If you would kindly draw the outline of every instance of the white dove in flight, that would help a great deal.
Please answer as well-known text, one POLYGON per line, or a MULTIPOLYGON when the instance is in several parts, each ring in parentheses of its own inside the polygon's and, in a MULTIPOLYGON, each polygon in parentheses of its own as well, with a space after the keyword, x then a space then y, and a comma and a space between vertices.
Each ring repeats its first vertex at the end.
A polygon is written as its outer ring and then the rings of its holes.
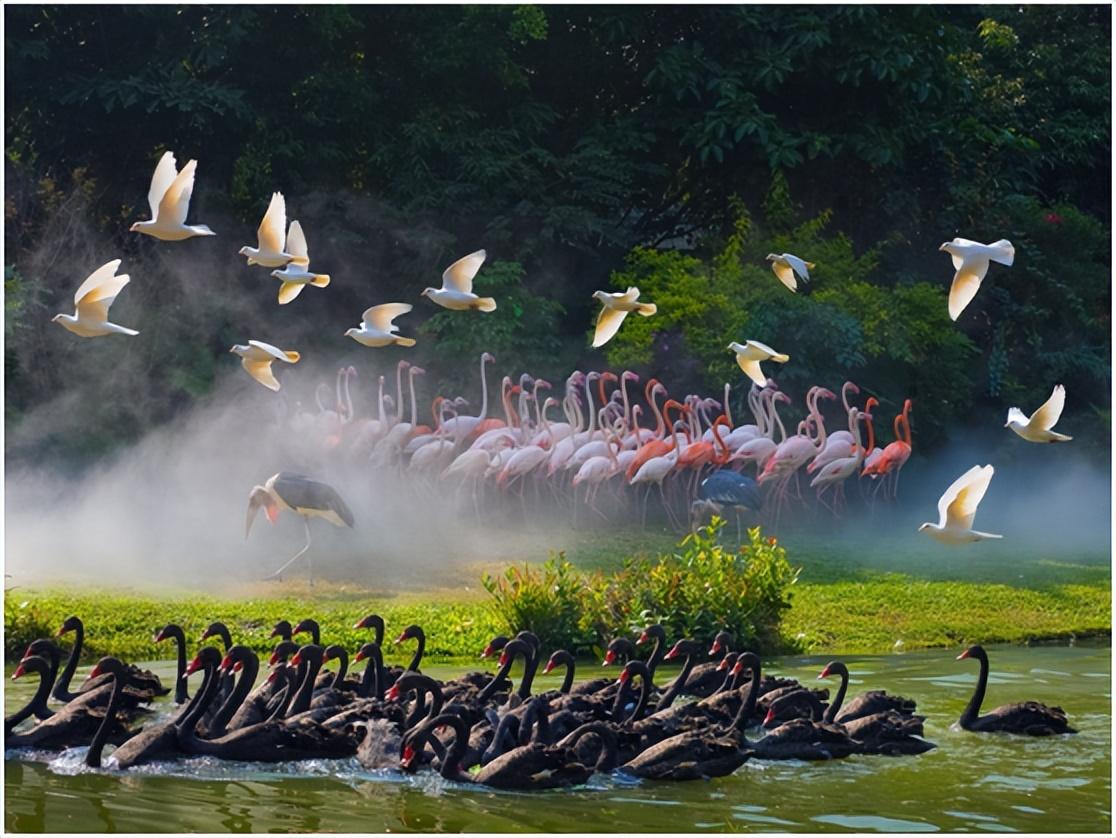
POLYGON ((767 379, 760 368, 760 362, 771 361, 782 363, 789 361, 789 355, 778 353, 770 347, 757 341, 749 340, 742 344, 735 342, 730 343, 727 348, 736 353, 736 359, 739 366, 759 387, 767 387, 767 379))
POLYGON ((490 312, 496 310, 496 301, 491 297, 480 297, 472 292, 473 280, 486 258, 486 251, 482 249, 461 258, 449 266, 443 273, 443 286, 439 289, 429 287, 423 290, 422 296, 428 297, 437 304, 450 310, 465 310, 474 309, 484 312, 490 312))
POLYGON ((74 295, 75 315, 57 314, 52 318, 52 322, 57 322, 71 332, 83 337, 94 337, 112 334, 139 335, 138 331, 108 322, 108 310, 115 298, 131 279, 128 275, 114 275, 121 262, 118 258, 100 267, 85 279, 74 295))
POLYGON ((363 345, 370 347, 382 347, 392 345, 410 347, 415 345, 416 340, 395 334, 399 327, 392 322, 397 317, 410 312, 414 307, 407 303, 387 303, 368 308, 362 315, 362 322, 360 328, 350 328, 343 334, 352 338, 363 345))
POLYGON ((147 221, 135 222, 129 231, 143 233, 164 241, 178 241, 197 236, 210 236, 217 235, 206 225, 189 225, 185 224, 195 178, 197 160, 190 160, 179 173, 176 168, 176 161, 172 151, 166 151, 157 165, 149 187, 148 200, 152 218, 147 221))
POLYGON ((786 253, 781 254, 769 253, 765 258, 772 263, 772 269, 777 278, 788 288, 793 292, 797 292, 797 284, 796 275, 801 278, 804 282, 809 281, 809 270, 815 267, 814 263, 808 262, 792 254, 786 253))
POLYGON ((238 254, 246 256, 248 265, 259 265, 275 268, 283 267, 292 260, 293 255, 285 251, 286 229, 286 213, 284 196, 279 192, 274 192, 267 210, 257 231, 258 247, 244 246, 238 254))
POLYGON ((990 261, 995 261, 1010 267, 1013 263, 1015 250, 1010 241, 1003 239, 988 245, 962 238, 957 238, 942 244, 938 250, 948 252, 951 256, 955 272, 949 296, 948 307, 950 318, 955 321, 976 294, 988 270, 990 261))
POLYGON ((919 532, 926 532, 932 537, 946 544, 959 544, 991 539, 1001 539, 1003 535, 974 531, 972 527, 978 506, 985 494, 994 473, 994 468, 990 465, 981 466, 977 465, 963 474, 947 489, 938 502, 939 520, 937 524, 927 522, 920 525, 919 532))
POLYGON ((658 309, 654 303, 639 303, 640 290, 633 285, 622 293, 610 293, 603 291, 594 292, 593 297, 602 303, 603 307, 598 317, 592 346, 596 348, 604 345, 616 334, 628 313, 635 311, 645 317, 654 315, 658 309))
POLYGON ((240 356, 242 365, 251 377, 272 391, 280 390, 280 384, 274 375, 271 366, 274 361, 279 361, 292 364, 299 362, 300 354, 296 351, 285 351, 264 342, 253 340, 249 340, 247 345, 234 345, 229 351, 240 356))
POLYGON ((305 237, 299 222, 296 220, 291 222, 285 245, 292 258, 282 270, 273 270, 270 275, 282 282, 278 295, 279 304, 284 305, 294 300, 307 284, 323 288, 329 285, 331 277, 327 274, 319 274, 309 271, 308 249, 305 237))
POLYGON ((1065 400, 1065 388, 1061 385, 1056 385, 1049 399, 1028 418, 1016 407, 1010 408, 1005 426, 1011 428, 1017 435, 1030 442, 1043 443, 1063 442, 1070 441, 1072 437, 1052 431, 1053 427, 1059 420, 1064 408, 1065 400))

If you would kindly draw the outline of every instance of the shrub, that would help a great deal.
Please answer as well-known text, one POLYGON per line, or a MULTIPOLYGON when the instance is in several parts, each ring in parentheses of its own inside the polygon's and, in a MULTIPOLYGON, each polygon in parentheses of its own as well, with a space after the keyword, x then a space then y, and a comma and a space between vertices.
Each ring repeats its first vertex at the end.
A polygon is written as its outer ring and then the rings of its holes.
POLYGON ((591 636, 602 646, 610 637, 635 632, 653 622, 661 623, 671 637, 711 638, 720 628, 732 632, 739 641, 769 650, 783 647, 779 631, 782 616, 790 606, 790 586, 796 582, 799 572, 790 565, 784 549, 772 538, 764 538, 758 528, 748 530, 748 540, 734 551, 718 542, 725 521, 716 517, 709 525, 682 539, 677 552, 660 556, 628 558, 619 572, 580 575, 561 553, 547 561, 541 569, 511 567, 500 578, 484 577, 483 585, 495 599, 494 610, 510 632, 527 628, 537 633, 548 648, 570 647, 591 636))
POLYGON ((584 580, 561 552, 546 561, 541 568, 532 568, 526 564, 507 568, 501 576, 493 577, 484 573, 481 584, 493 596, 495 613, 510 634, 526 629, 535 633, 547 648, 572 647, 581 637, 580 627, 584 604, 581 596, 584 580))

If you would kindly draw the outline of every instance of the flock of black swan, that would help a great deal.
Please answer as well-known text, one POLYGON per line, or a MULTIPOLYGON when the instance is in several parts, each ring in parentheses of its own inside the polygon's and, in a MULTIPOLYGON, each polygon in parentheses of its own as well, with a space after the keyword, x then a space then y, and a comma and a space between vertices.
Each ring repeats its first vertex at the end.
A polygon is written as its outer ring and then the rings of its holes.
MULTIPOLYGON (((56 749, 88 745, 84 763, 101 768, 106 743, 115 745, 106 765, 120 769, 191 754, 258 762, 355 757, 366 769, 435 770, 450 780, 504 789, 544 789, 582 784, 595 772, 617 772, 652 780, 688 780, 729 775, 750 759, 832 760, 853 754, 914 755, 936 747, 922 736, 924 717, 915 714, 915 700, 873 690, 845 701, 850 672, 840 660, 828 663, 817 678, 841 678, 832 702, 826 689, 811 689, 794 680, 762 674, 760 657, 753 651, 734 649, 732 635, 720 631, 710 647, 686 638, 669 645, 662 626, 649 626, 636 642, 618 637, 606 648, 605 665, 622 665, 619 676, 575 683, 575 657, 565 649, 551 653, 542 672, 566 669, 561 688, 533 695, 532 683, 541 662, 539 639, 529 631, 492 640, 481 657, 499 656, 496 674, 474 672, 444 683, 420 673, 426 635, 417 624, 404 628, 396 642, 415 640, 418 645, 406 670, 383 663, 384 620, 372 614, 355 624, 373 635, 350 659, 341 645, 322 645, 320 626, 313 620, 277 623, 267 676, 257 685, 261 662, 249 646, 235 644, 225 624, 211 623, 201 639, 217 638, 224 648, 204 644, 188 663, 184 630, 172 623, 158 631, 155 640, 176 642, 178 668, 173 700, 183 708, 169 722, 142 725, 153 698, 171 693, 154 674, 104 656, 75 692, 70 689, 85 638, 81 619, 70 616, 58 633, 76 636, 61 674, 62 648, 47 637, 30 643, 12 678, 38 674, 39 687, 26 706, 5 719, 6 748, 56 749), (682 661, 681 672, 660 687, 655 684, 657 667, 664 661, 682 661), (515 659, 523 658, 523 674, 516 686, 508 677, 515 659), (203 678, 191 697, 187 690, 188 678, 199 671, 203 678), (654 643, 646 660, 636 657, 637 644, 654 643), (300 645, 292 638, 306 632, 312 642, 300 645), (337 672, 323 672, 324 665, 335 663, 337 672), (32 727, 15 729, 34 717, 32 727)), ((990 667, 983 647, 973 645, 958 657, 978 659, 981 671, 975 692, 957 724, 964 730, 1038 736, 1074 733, 1061 709, 1032 701, 1002 706, 980 716, 990 667)))

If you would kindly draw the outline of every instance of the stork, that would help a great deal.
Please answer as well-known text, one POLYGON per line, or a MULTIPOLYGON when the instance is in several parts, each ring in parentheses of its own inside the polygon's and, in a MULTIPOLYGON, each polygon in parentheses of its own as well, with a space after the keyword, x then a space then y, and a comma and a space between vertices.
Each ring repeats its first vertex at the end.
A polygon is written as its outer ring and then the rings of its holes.
MULTIPOLYGON (((246 526, 246 540, 249 534, 258 509, 262 506, 269 521, 274 525, 282 508, 302 515, 307 539, 305 546, 267 579, 278 578, 281 573, 309 550, 311 543, 309 519, 314 516, 321 517, 335 525, 353 527, 354 517, 348 506, 333 487, 300 474, 289 472, 279 472, 268 479, 264 484, 253 487, 249 497, 246 526)), ((312 560, 309 560, 310 585, 313 586, 312 560)))

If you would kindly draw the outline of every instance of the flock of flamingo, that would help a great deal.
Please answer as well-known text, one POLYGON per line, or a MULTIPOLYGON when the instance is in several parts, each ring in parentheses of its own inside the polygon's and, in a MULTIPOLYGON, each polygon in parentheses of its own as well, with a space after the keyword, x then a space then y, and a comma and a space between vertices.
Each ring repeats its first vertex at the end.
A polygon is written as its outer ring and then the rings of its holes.
POLYGON ((317 454, 370 460, 379 468, 428 480, 455 481, 470 497, 479 515, 478 491, 546 493, 548 505, 562 499, 607 518, 607 510, 624 510, 630 491, 643 489, 645 517, 647 495, 656 491, 668 518, 677 525, 687 507, 693 524, 700 515, 725 509, 779 512, 794 497, 803 497, 798 482, 804 476, 820 502, 836 515, 845 498, 845 483, 852 477, 866 477, 874 482, 872 496, 895 497, 899 473, 911 454, 910 399, 892 421, 895 439, 884 447, 877 447, 872 413, 879 401, 871 396, 859 407, 849 403, 861 390, 849 380, 840 388, 839 429, 828 433, 821 402, 838 400, 837 394, 823 387, 811 387, 806 397, 807 412, 794 434, 788 434, 778 406, 792 401, 770 378, 762 388, 752 383, 747 398, 751 422, 734 421, 730 405, 731 384, 725 383, 722 401, 693 394, 673 399, 664 384, 652 378, 641 387, 636 372, 574 372, 567 378, 561 400, 554 395, 551 382, 524 373, 517 382, 505 375, 499 389, 499 410, 490 411, 486 366, 494 360, 487 352, 480 359, 480 408, 476 416, 464 412, 465 398, 435 397, 430 409, 431 424, 419 424, 416 379, 424 371, 402 360, 397 364, 395 398, 384 391, 385 378, 380 376, 375 415, 360 417, 354 408, 350 389, 355 367, 338 370, 335 405, 329 407, 330 387, 320 384, 318 412, 299 410, 287 419, 297 438, 316 440, 317 454), (409 398, 409 422, 403 408, 409 398))

